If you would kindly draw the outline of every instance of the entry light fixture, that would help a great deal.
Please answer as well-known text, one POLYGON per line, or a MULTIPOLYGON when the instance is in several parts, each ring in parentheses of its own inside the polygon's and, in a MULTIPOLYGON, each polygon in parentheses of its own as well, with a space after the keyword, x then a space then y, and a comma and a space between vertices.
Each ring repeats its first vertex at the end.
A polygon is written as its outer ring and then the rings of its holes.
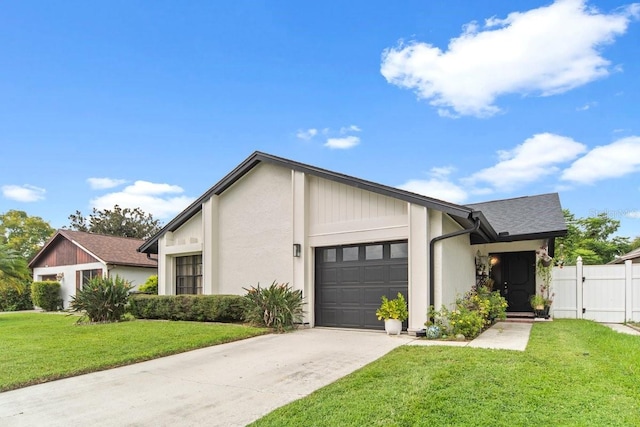
POLYGON ((64 273, 62 272, 58 273, 57 272, 56 277, 57 281, 61 281, 64 277, 64 273))
POLYGON ((293 246, 293 257, 300 257, 301 255, 301 245, 296 243, 294 243, 293 246))

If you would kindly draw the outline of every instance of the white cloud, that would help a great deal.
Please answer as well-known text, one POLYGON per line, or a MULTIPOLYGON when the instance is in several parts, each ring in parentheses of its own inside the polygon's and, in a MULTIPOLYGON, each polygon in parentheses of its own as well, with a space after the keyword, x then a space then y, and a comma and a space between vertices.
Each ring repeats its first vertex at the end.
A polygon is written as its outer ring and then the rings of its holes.
POLYGON ((465 182, 472 184, 483 182, 490 184, 493 188, 504 191, 508 191, 527 183, 536 181, 542 177, 559 171, 557 165, 574 159, 580 154, 586 150, 586 146, 567 137, 549 133, 542 133, 533 136, 511 150, 504 150, 498 151, 499 162, 493 166, 479 171, 466 178, 465 182))
POLYGON ((361 128, 356 125, 351 125, 347 127, 341 127, 340 130, 340 134, 345 134, 351 132, 361 132, 361 128))
POLYGON ((2 186, 2 193, 5 198, 21 202, 33 202, 45 199, 46 190, 42 188, 26 184, 21 186, 17 185, 6 185, 2 186))
POLYGON ((576 111, 584 111, 588 110, 593 107, 597 106, 597 102, 590 102, 580 107, 576 108, 576 111))
POLYGON ((92 178, 94 177, 86 179, 92 189, 96 190, 113 188, 123 184, 127 182, 127 181, 123 179, 103 178, 92 178))
POLYGON ((455 203, 462 203, 467 199, 468 195, 464 189, 454 183, 447 180, 435 178, 433 178, 426 180, 410 180, 398 187, 403 190, 409 191, 438 199, 455 203))
POLYGON ((309 128, 311 129, 304 130, 300 130, 296 133, 296 137, 303 140, 309 140, 311 139, 318 134, 318 130, 314 128, 309 128))
POLYGON ((347 136, 342 138, 328 138, 324 146, 333 149, 349 149, 359 144, 360 142, 360 138, 355 136, 347 136))
POLYGON ((640 219, 640 211, 630 211, 632 212, 628 212, 625 216, 629 218, 636 219, 640 219))
POLYGON ((570 167, 563 171, 561 179, 578 183, 589 184, 603 179, 620 177, 632 173, 640 171, 640 137, 634 136, 621 139, 611 144, 594 148, 585 155, 573 163, 570 167))
POLYGON ((91 200, 91 206, 99 210, 106 209, 112 209, 116 204, 122 207, 135 208, 141 208, 145 213, 150 213, 156 218, 168 218, 176 215, 193 202, 194 198, 182 195, 172 197, 167 195, 184 193, 184 190, 180 186, 161 183, 154 183, 146 181, 137 181, 132 185, 125 187, 122 191, 106 194, 91 200))
POLYGON ((640 4, 618 9, 611 14, 601 13, 581 0, 558 0, 553 4, 524 12, 512 12, 505 19, 491 18, 486 20, 483 29, 475 22, 467 24, 459 37, 451 39, 446 51, 425 42, 413 42, 386 49, 382 55, 381 72, 388 82, 401 87, 415 90, 419 98, 427 99, 444 116, 468 115, 479 116, 490 116, 500 111, 494 100, 504 94, 539 94, 544 96, 562 93, 608 75, 610 71, 610 62, 601 56, 600 49, 625 32, 631 20, 640 16, 640 4))
POLYGON ((455 171, 455 168, 451 166, 434 167, 429 171, 430 179, 418 179, 410 180, 398 187, 398 188, 420 194, 430 197, 456 203, 460 203, 466 200, 468 196, 467 191, 460 186, 454 183, 448 178, 451 173, 455 171))

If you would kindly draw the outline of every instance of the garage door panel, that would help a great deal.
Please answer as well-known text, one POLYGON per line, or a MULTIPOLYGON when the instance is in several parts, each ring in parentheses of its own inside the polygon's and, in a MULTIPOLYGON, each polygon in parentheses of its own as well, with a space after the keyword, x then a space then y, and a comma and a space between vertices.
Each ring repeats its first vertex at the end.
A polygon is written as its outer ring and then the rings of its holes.
POLYGON ((396 255, 392 258, 390 245, 407 244, 400 242, 388 242, 357 246, 322 248, 316 248, 316 281, 315 285, 316 303, 315 309, 317 326, 325 326, 372 329, 384 329, 384 323, 378 320, 375 313, 380 304, 383 295, 393 299, 399 291, 406 297, 408 293, 408 259, 396 255), (367 256, 366 247, 383 247, 383 257, 373 255, 367 256), (328 250, 336 255, 331 257, 322 257, 328 250), (345 251, 352 255, 345 258, 345 251))
POLYGON ((342 327, 351 327, 355 328, 359 327, 362 323, 362 311, 359 309, 342 309, 341 312, 341 317, 340 322, 342 327))
POLYGON ((327 285, 332 284, 336 284, 338 275, 337 272, 337 268, 324 268, 320 270, 319 269, 320 279, 323 283, 327 285))
POLYGON ((355 287, 348 287, 346 288, 341 288, 339 293, 340 303, 342 305, 360 305, 362 300, 362 289, 355 287))
POLYGON ((365 266, 364 269, 365 274, 364 280, 368 283, 385 283, 385 270, 388 270, 388 266, 380 265, 378 266, 365 266))
POLYGON ((344 267, 340 269, 340 280, 342 284, 351 283, 361 283, 360 271, 360 267, 354 266, 352 267, 344 267))
POLYGON ((392 282, 408 282, 408 269, 406 264, 404 265, 389 265, 389 280, 392 282))
POLYGON ((339 293, 337 288, 324 288, 319 292, 320 299, 319 303, 323 304, 335 304, 339 302, 339 293))
POLYGON ((375 305, 377 309, 381 302, 381 297, 385 295, 389 297, 388 291, 388 287, 385 286, 384 288, 366 288, 364 291, 364 301, 363 301, 365 305, 375 305))

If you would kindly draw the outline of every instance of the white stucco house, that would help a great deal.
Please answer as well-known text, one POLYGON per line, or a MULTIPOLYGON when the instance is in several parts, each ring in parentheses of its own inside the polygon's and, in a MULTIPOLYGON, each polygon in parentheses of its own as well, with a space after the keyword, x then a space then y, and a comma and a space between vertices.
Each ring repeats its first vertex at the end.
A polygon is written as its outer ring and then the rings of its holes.
POLYGON ((149 276, 157 274, 157 261, 153 258, 141 253, 136 250, 145 241, 140 239, 127 238, 60 229, 52 237, 34 257, 29 264, 33 272, 33 281, 39 281, 52 280, 61 282, 61 296, 64 308, 68 308, 72 297, 76 295, 77 291, 93 277, 100 275, 106 277, 120 276, 134 285, 134 289, 145 282, 149 276))
POLYGON ((475 284, 479 273, 491 271, 497 287, 507 298, 511 312, 530 311, 528 299, 537 290, 535 273, 536 249, 544 246, 553 251, 553 238, 567 234, 558 194, 546 194, 463 206, 432 198, 256 151, 139 248, 142 253, 158 254, 159 294, 245 294, 243 288, 278 281, 302 290, 306 304, 305 323, 311 326, 382 329, 383 325, 374 315, 383 294, 393 298, 400 291, 407 297, 410 315, 406 326, 410 334, 423 327, 429 305, 448 305, 475 284))

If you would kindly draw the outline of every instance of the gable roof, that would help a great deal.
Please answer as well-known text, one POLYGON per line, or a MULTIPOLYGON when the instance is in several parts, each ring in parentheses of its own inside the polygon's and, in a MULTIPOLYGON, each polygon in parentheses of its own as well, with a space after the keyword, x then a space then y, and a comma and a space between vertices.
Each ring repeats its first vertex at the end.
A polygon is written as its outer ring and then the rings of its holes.
POLYGON ((55 247, 55 243, 61 239, 67 239, 85 251, 107 264, 140 267, 157 267, 157 261, 149 258, 144 254, 137 251, 137 248, 144 243, 144 240, 131 238, 103 235, 78 231, 73 231, 64 229, 60 229, 56 233, 34 257, 29 264, 31 268, 48 250, 55 247))
MULTIPOLYGON (((502 240, 492 225, 491 221, 486 218, 484 213, 471 205, 467 206, 456 204, 358 178, 256 151, 167 224, 157 233, 137 249, 141 252, 158 253, 158 239, 168 231, 175 231, 202 209, 202 204, 212 196, 221 194, 260 163, 269 163, 289 168, 294 170, 351 186, 411 203, 440 211, 449 215, 464 228, 471 228, 477 218, 480 223, 480 228, 473 234, 472 243, 485 243, 502 240)), ((505 239, 506 242, 514 239, 505 239)))
POLYGON ((482 211, 498 234, 500 241, 526 240, 541 237, 556 237, 565 235, 567 230, 558 194, 553 193, 522 197, 478 203, 467 205, 471 208, 482 211))
POLYGON ((638 248, 616 258, 612 261, 607 264, 623 264, 626 260, 631 260, 636 263, 635 259, 640 260, 640 248, 638 248))

